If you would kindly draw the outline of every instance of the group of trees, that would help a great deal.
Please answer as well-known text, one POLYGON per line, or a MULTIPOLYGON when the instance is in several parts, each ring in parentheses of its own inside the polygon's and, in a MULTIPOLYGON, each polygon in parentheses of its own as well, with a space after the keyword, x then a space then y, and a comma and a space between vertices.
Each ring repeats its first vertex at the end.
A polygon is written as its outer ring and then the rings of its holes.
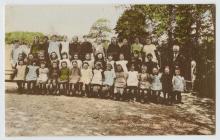
POLYGON ((190 69, 190 60, 196 60, 197 64, 197 84, 196 88, 200 95, 211 96, 215 96, 215 26, 215 5, 211 5, 205 4, 207 5, 132 5, 126 8, 126 9, 119 19, 115 28, 117 34, 119 39, 127 38, 127 39, 132 41, 135 37, 139 37, 144 44, 144 38, 151 38, 154 43, 161 47, 161 51, 171 50, 173 44, 179 44, 181 48, 183 55, 187 58, 186 60, 188 65, 187 68, 190 69))

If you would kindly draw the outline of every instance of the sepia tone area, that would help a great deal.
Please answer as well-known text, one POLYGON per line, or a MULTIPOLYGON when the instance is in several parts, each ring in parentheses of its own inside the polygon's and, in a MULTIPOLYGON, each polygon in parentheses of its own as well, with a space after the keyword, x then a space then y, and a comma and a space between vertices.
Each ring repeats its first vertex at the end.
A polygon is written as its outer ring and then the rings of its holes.
POLYGON ((103 5, 103 8, 99 5, 41 6, 18 6, 12 5, 6 7, 5 60, 5 135, 9 137, 20 136, 117 136, 158 135, 216 135, 216 117, 215 66, 216 62, 215 55, 215 5, 207 4, 205 5, 103 5))

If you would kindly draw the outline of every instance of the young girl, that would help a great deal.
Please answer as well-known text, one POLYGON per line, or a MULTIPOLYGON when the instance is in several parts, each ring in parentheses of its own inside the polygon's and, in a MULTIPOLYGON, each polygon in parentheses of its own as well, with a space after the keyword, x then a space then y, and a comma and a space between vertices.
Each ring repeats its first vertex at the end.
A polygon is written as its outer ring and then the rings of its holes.
POLYGON ((61 55, 60 66, 61 69, 61 64, 62 62, 66 62, 67 63, 67 67, 70 68, 72 67, 70 60, 68 58, 68 54, 65 52, 64 51, 61 55))
POLYGON ((50 55, 50 63, 52 67, 52 63, 55 62, 58 64, 59 64, 59 60, 57 54, 54 52, 53 51, 50 55))
POLYGON ((161 77, 162 75, 163 74, 159 73, 159 71, 157 67, 154 67, 152 71, 153 71, 153 74, 151 75, 152 83, 151 89, 152 91, 152 97, 154 102, 158 103, 160 98, 160 94, 162 89, 161 77))
POLYGON ((36 59, 35 59, 33 54, 31 52, 29 55, 28 53, 27 61, 27 65, 32 65, 33 61, 37 62, 36 61, 36 59))
POLYGON ((107 64, 111 64, 113 72, 114 70, 115 72, 115 62, 113 58, 113 55, 111 54, 109 54, 107 58, 107 64))
POLYGON ((89 68, 89 64, 86 62, 84 62, 82 66, 81 73, 81 77, 80 81, 82 84, 82 88, 83 94, 84 94, 89 97, 90 95, 90 87, 89 85, 93 76, 92 69, 89 68))
POLYGON ((51 66, 49 75, 48 88, 50 94, 55 94, 53 95, 57 94, 58 84, 59 70, 58 63, 54 61, 53 63, 52 61, 52 66, 51 66))
POLYGON ((94 60, 91 59, 91 56, 88 52, 85 56, 85 60, 82 62, 84 62, 88 63, 90 69, 93 69, 94 65, 94 60))
POLYGON ((76 61, 77 62, 77 66, 80 70, 82 67, 82 62, 79 58, 78 54, 76 52, 73 56, 73 57, 72 61, 76 61))
POLYGON ((25 79, 26 65, 25 65, 23 60, 19 60, 16 66, 16 68, 14 80, 17 81, 18 88, 18 92, 21 93, 23 92, 25 83, 24 81, 25 79))
POLYGON ((119 61, 116 61, 116 64, 120 64, 121 65, 124 72, 127 73, 128 71, 127 66, 128 62, 126 59, 125 61, 124 54, 121 53, 119 56, 119 61))
POLYGON ((142 103, 146 101, 146 95, 149 99, 150 95, 150 91, 151 93, 150 89, 151 87, 150 78, 151 78, 149 74, 148 72, 147 74, 147 67, 146 65, 142 65, 141 68, 141 73, 139 75, 140 80, 139 83, 139 88, 140 92, 139 90, 140 95, 139 93, 140 100, 142 103))
POLYGON ((69 79, 70 71, 67 65, 67 63, 68 62, 65 61, 61 62, 61 67, 58 80, 59 86, 59 95, 62 93, 64 93, 64 95, 67 95, 67 88, 69 79))
POLYGON ((37 73, 39 66, 38 67, 36 61, 32 61, 32 63, 29 62, 29 63, 26 70, 27 74, 26 75, 27 87, 27 91, 31 94, 32 92, 33 94, 35 89, 37 78, 37 73))
POLYGON ((79 88, 79 82, 81 74, 80 70, 78 66, 77 61, 73 60, 72 63, 72 68, 70 72, 69 81, 69 94, 71 95, 75 94, 79 94, 80 89, 79 88))
POLYGON ((182 100, 181 93, 184 92, 186 86, 185 82, 184 77, 183 78, 180 74, 180 69, 178 68, 175 69, 175 74, 172 79, 173 91, 174 97, 175 95, 177 99, 177 103, 182 103, 182 100))
POLYGON ((141 60, 139 56, 139 53, 135 51, 132 55, 130 63, 133 64, 134 64, 135 68, 135 70, 140 72, 141 64, 142 61, 141 60))
POLYGON ((93 71, 93 77, 91 83, 92 94, 94 94, 91 96, 100 96, 100 92, 102 83, 102 70, 103 72, 102 68, 102 64, 99 62, 98 61, 95 65, 95 69, 93 71))
POLYGON ((135 101, 136 100, 135 98, 137 94, 138 89, 137 91, 137 89, 139 80, 138 82, 138 71, 135 71, 135 65, 133 64, 131 64, 130 69, 130 71, 128 71, 127 86, 127 92, 129 96, 128 96, 131 101, 135 101))
POLYGON ((114 91, 114 99, 117 99, 122 100, 123 92, 124 94, 124 89, 126 86, 127 73, 124 72, 122 66, 119 64, 116 65, 115 73, 116 77, 115 82, 114 88, 115 86, 114 91))
POLYGON ((162 85, 162 89, 164 97, 165 104, 166 103, 171 104, 173 103, 172 98, 173 100, 172 91, 172 74, 171 76, 169 66, 166 66, 164 70, 164 73, 161 78, 162 85))
POLYGON ((102 53, 97 53, 97 55, 95 57, 95 63, 98 62, 100 62, 103 68, 104 67, 105 68, 106 67, 106 63, 104 59, 104 57, 102 53))
POLYGON ((104 71, 104 78, 102 90, 104 94, 105 93, 107 92, 107 96, 111 98, 113 97, 113 90, 112 92, 114 82, 115 74, 116 73, 112 70, 113 68, 112 66, 109 62, 107 65, 106 71, 104 71))
POLYGON ((40 67, 38 71, 39 71, 39 74, 37 80, 37 84, 41 94, 47 93, 46 92, 46 85, 48 78, 49 69, 47 68, 46 67, 46 62, 45 61, 41 61, 40 63, 40 67))

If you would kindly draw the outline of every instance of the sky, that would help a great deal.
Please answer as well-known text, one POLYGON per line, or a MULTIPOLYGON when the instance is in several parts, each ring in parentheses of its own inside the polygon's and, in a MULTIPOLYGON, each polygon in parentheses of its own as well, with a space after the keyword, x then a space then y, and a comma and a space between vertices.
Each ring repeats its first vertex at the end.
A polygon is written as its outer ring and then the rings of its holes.
POLYGON ((90 28, 95 21, 100 18, 105 18, 111 21, 110 25, 112 29, 114 28, 118 19, 125 9, 121 8, 116 8, 116 5, 33 5, 11 5, 5 7, 5 32, 20 31, 42 32, 46 34, 55 34, 66 35, 70 37, 74 35, 82 36, 89 33, 90 28))

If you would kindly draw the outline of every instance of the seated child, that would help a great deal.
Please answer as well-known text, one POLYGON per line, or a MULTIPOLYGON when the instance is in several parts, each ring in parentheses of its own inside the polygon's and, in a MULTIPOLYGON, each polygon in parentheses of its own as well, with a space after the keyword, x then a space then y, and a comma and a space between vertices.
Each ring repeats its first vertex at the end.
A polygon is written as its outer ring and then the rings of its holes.
POLYGON ((91 85, 92 91, 93 96, 100 96, 100 92, 102 84, 102 72, 103 72, 102 68, 102 64, 99 62, 98 61, 95 65, 95 69, 93 71, 93 76, 91 81, 91 85))
POLYGON ((46 62, 45 61, 41 61, 40 63, 39 74, 37 80, 37 84, 41 94, 45 94, 46 92, 46 85, 48 78, 49 69, 46 67, 46 62))
POLYGON ((107 65, 106 71, 104 71, 104 77, 103 86, 102 88, 103 94, 106 93, 107 93, 107 96, 112 98, 113 96, 113 90, 112 92, 114 82, 115 74, 116 73, 112 70, 112 66, 109 62, 107 65))
POLYGON ((76 52, 73 56, 73 57, 72 61, 76 61, 77 62, 77 66, 80 70, 82 67, 82 62, 79 58, 79 56, 76 52))
POLYGON ((70 71, 67 65, 67 63, 68 62, 65 61, 61 62, 61 67, 59 76, 58 80, 59 86, 59 95, 63 93, 65 95, 67 95, 67 88, 69 80, 70 71))
POLYGON ((81 72, 81 76, 80 81, 82 84, 82 90, 85 95, 89 97, 90 95, 90 87, 89 85, 91 81, 93 76, 92 69, 89 68, 89 64, 87 62, 83 62, 81 72))
POLYGON ((36 61, 31 61, 33 62, 29 62, 29 63, 26 70, 27 74, 26 74, 27 90, 30 94, 33 93, 34 93, 37 79, 38 75, 37 72, 39 68, 39 65, 38 67, 36 61))
POLYGON ((137 94, 138 90, 137 91, 139 81, 138 80, 138 71, 135 71, 135 65, 133 64, 131 64, 130 69, 128 72, 127 85, 127 92, 129 96, 129 100, 134 101, 136 101, 137 94))
POLYGON ((61 55, 60 66, 59 66, 61 69, 61 64, 62 62, 66 62, 67 63, 67 67, 70 68, 72 67, 70 60, 68 58, 68 54, 65 52, 64 51, 61 55))
POLYGON ((75 94, 79 94, 80 91, 79 86, 80 77, 81 75, 80 68, 79 68, 76 60, 73 60, 72 63, 72 68, 70 72, 69 81, 69 94, 71 95, 75 94))
POLYGON ((122 100, 123 95, 124 93, 124 89, 126 86, 127 73, 124 72, 122 66, 119 64, 116 65, 115 74, 116 76, 114 88, 114 99, 117 99, 122 100))
POLYGON ((85 56, 85 60, 82 62, 84 62, 88 63, 90 69, 93 69, 94 65, 94 60, 91 59, 91 56, 88 52, 85 56))
POLYGON ((51 93, 55 95, 55 94, 59 94, 57 93, 58 87, 58 79, 60 71, 59 69, 58 62, 54 61, 53 63, 52 61, 52 67, 50 69, 48 84, 48 89, 50 94, 51 93))

